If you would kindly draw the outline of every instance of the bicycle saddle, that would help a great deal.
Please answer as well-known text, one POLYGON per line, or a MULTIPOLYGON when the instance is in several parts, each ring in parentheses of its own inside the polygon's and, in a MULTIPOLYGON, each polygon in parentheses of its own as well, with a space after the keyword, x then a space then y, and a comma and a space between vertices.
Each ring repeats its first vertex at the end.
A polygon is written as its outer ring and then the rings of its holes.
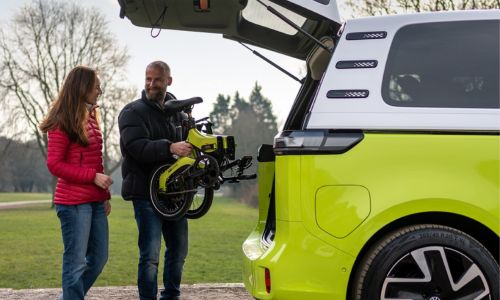
POLYGON ((193 105, 195 104, 202 103, 203 99, 200 97, 193 97, 188 99, 182 100, 170 100, 165 102, 164 106, 166 110, 181 111, 182 111, 187 108, 189 108, 193 105))

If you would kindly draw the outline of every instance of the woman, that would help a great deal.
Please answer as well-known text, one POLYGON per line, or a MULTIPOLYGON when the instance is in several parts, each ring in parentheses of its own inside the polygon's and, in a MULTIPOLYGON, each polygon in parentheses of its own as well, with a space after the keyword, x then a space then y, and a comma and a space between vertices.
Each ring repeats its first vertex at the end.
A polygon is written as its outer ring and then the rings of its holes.
POLYGON ((111 177, 103 173, 102 148, 102 137, 96 116, 97 99, 102 93, 100 86, 100 81, 95 70, 87 67, 79 66, 70 71, 57 98, 53 103, 48 114, 40 126, 41 131, 48 134, 48 146, 47 165, 50 172, 58 178, 54 198, 57 215, 60 220, 64 250, 62 268, 62 284, 63 294, 58 298, 67 300, 84 299, 85 295, 101 272, 108 258, 108 227, 107 216, 111 212, 109 187, 112 183, 111 177))

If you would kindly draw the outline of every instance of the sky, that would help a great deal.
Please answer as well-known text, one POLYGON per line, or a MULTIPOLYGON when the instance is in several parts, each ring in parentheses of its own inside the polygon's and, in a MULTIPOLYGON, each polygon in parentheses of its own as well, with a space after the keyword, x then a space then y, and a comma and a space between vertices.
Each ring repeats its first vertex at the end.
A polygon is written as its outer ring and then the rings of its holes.
MULTIPOLYGON (((150 62, 156 60, 162 60, 168 63, 171 68, 173 83, 168 89, 179 99, 199 96, 204 99, 204 103, 197 105, 192 112, 197 119, 208 115, 218 94, 234 95, 237 90, 243 98, 247 99, 256 81, 262 86, 262 94, 272 102, 274 114, 278 117, 278 123, 280 127, 284 122, 300 86, 297 82, 253 54, 238 43, 223 38, 222 35, 169 30, 162 30, 157 38, 151 37, 149 28, 135 27, 127 18, 119 19, 119 6, 117 0, 87 0, 77 2, 81 5, 98 9, 105 15, 109 23, 109 29, 115 36, 119 45, 127 47, 131 57, 128 64, 127 77, 131 85, 137 88, 138 92, 143 88, 145 67, 150 62)), ((262 49, 254 48, 299 78, 303 77, 305 71, 304 62, 299 60, 262 49)), ((9 20, 19 8, 31 0, 0 0, 0 24, 9 20)))

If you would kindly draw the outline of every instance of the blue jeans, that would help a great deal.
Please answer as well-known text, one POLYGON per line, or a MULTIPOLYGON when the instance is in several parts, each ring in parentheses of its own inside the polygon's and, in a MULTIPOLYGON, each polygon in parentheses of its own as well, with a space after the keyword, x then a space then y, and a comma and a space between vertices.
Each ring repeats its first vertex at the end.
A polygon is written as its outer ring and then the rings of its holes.
POLYGON ((180 295, 180 286, 184 262, 188 251, 188 226, 187 219, 183 218, 177 221, 164 221, 155 213, 149 200, 133 200, 135 217, 139 232, 138 244, 140 252, 140 257, 138 267, 138 285, 139 295, 141 300, 157 299, 157 277, 162 234, 165 241, 166 247, 164 263, 163 281, 164 289, 161 293, 160 299, 165 299, 180 295))
POLYGON ((56 205, 56 212, 60 220, 64 250, 62 268, 62 285, 63 293, 62 295, 65 300, 73 300, 84 299, 84 297, 101 272, 108 259, 108 222, 103 203, 86 203, 78 205, 56 205))

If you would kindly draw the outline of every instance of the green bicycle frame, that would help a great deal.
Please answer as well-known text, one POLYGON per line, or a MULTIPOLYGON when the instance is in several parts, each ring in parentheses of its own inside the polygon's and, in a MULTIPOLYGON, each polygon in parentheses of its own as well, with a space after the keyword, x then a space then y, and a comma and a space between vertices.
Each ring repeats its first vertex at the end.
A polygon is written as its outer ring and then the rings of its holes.
MULTIPOLYGON (((208 153, 212 152, 217 151, 218 147, 217 139, 217 135, 208 135, 201 132, 196 129, 190 129, 188 133, 187 142, 188 142, 194 146, 194 147, 199 149, 203 152, 207 152, 208 153)), ((192 151, 195 152, 195 150, 192 151)))
POLYGON ((166 183, 167 183, 167 179, 176 171, 180 168, 187 165, 192 165, 195 161, 196 160, 190 157, 181 157, 181 158, 177 160, 174 164, 167 169, 160 175, 159 182, 159 190, 162 192, 167 192, 166 183))
MULTIPOLYGON (((195 128, 191 128, 188 132, 188 138, 185 140, 194 146, 192 153, 189 157, 181 157, 171 166, 160 175, 159 182, 159 190, 162 192, 167 192, 166 184, 169 177, 181 167, 194 164, 196 158, 200 155, 200 151, 208 153, 221 152, 221 153, 232 152, 234 153, 234 147, 229 140, 229 136, 217 135, 211 135, 200 132, 195 128)), ((203 169, 203 164, 200 165, 203 169)))
POLYGON ((209 153, 218 152, 221 154, 227 154, 231 157, 234 157, 235 144, 234 143, 234 137, 231 136, 206 134, 195 129, 190 129, 188 133, 187 141, 195 147, 203 152, 209 153))

